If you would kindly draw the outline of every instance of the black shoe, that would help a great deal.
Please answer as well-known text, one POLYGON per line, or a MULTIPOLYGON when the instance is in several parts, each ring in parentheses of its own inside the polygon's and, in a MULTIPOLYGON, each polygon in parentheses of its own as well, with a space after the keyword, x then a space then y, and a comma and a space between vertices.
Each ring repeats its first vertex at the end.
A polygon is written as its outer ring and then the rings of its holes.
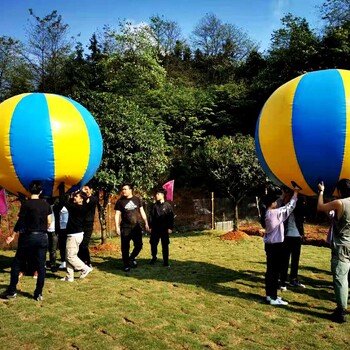
POLYGON ((336 308, 334 312, 330 315, 330 319, 334 322, 340 323, 344 323, 348 321, 347 320, 346 310, 341 308, 336 308))
POLYGON ((56 265, 52 267, 51 268, 51 272, 57 272, 58 271, 58 267, 56 265))
POLYGON ((156 258, 158 257, 153 257, 150 262, 150 265, 154 265, 158 259, 156 258))
POLYGON ((170 268, 170 264, 167 262, 168 263, 163 263, 163 266, 166 267, 170 268))
POLYGON ((17 297, 17 293, 15 292, 10 292, 6 291, 0 295, 0 298, 3 299, 15 299, 17 297))
POLYGON ((130 267, 129 266, 125 266, 127 267, 123 267, 125 268, 123 269, 125 272, 129 272, 130 271, 130 267))
POLYGON ((131 259, 130 261, 130 265, 132 268, 136 268, 138 264, 137 263, 135 259, 131 259))

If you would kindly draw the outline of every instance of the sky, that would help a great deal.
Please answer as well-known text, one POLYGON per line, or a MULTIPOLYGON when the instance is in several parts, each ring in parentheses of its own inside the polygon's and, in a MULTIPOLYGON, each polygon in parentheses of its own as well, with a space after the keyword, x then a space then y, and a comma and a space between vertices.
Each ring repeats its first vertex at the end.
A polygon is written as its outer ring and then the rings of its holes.
POLYGON ((70 29, 68 33, 86 46, 93 33, 103 29, 103 25, 108 25, 112 28, 117 28, 120 20, 129 20, 136 24, 148 21, 151 16, 156 15, 164 16, 164 19, 177 22, 181 29, 183 35, 187 40, 191 33, 200 20, 207 13, 213 13, 224 23, 234 24, 248 34, 251 39, 260 44, 260 51, 268 48, 273 30, 281 28, 280 19, 289 12, 298 17, 305 17, 313 29, 321 28, 322 23, 317 6, 321 6, 326 0, 0 0, 0 36, 7 36, 24 41, 26 40, 26 29, 30 17, 28 9, 31 8, 37 16, 44 17, 56 9, 62 17, 63 23, 68 24, 70 29))

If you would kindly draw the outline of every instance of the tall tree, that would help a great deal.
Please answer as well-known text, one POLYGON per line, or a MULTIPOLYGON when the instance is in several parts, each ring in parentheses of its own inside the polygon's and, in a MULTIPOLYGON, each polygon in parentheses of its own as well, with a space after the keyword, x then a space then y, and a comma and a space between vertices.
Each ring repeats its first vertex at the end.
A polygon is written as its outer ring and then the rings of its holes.
POLYGON ((181 30, 177 22, 165 19, 162 16, 156 15, 150 17, 150 26, 152 35, 156 43, 157 47, 158 54, 161 56, 167 56, 174 51, 177 42, 182 41, 181 30))
POLYGON ((160 88, 165 82, 166 73, 165 69, 161 66, 157 53, 156 47, 151 35, 149 25, 135 26, 127 22, 121 22, 119 31, 108 33, 109 37, 114 37, 116 51, 104 60, 106 74, 106 86, 108 91, 137 99, 142 99, 147 97, 148 91, 160 88))
POLYGON ((27 29, 27 53, 26 57, 31 67, 38 91, 59 93, 62 88, 62 71, 67 58, 71 50, 71 45, 67 39, 69 26, 63 23, 62 16, 57 13, 57 11, 52 11, 51 14, 47 15, 42 18, 36 16, 33 10, 29 8, 29 12, 32 20, 29 23, 27 29))
POLYGON ((98 93, 91 91, 87 91, 76 97, 94 116, 100 128, 104 144, 102 161, 99 169, 94 178, 96 188, 100 190, 103 200, 99 207, 99 216, 102 229, 101 239, 103 244, 107 241, 106 228, 106 216, 110 195, 117 192, 123 182, 132 182, 141 193, 149 191, 160 183, 169 165, 168 160, 169 149, 164 138, 164 133, 161 127, 157 127, 151 119, 131 100, 116 96, 110 93, 98 93))
POLYGON ((202 51, 205 56, 214 56, 223 55, 230 58, 234 61, 239 61, 245 59, 253 48, 256 48, 256 45, 243 30, 232 24, 222 22, 216 15, 209 13, 204 16, 198 23, 193 31, 193 41, 194 49, 198 49, 202 51))

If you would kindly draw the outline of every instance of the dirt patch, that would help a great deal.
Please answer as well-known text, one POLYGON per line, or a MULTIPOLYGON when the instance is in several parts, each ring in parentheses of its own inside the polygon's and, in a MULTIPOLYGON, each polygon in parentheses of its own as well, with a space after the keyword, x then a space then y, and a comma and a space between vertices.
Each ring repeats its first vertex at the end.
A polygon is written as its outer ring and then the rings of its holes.
POLYGON ((94 254, 106 252, 118 252, 120 251, 120 247, 119 245, 106 243, 107 244, 101 244, 90 247, 91 252, 94 254))
MULTIPOLYGON (((327 239, 328 226, 319 224, 305 224, 304 226, 305 234, 303 238, 303 245, 312 245, 316 246, 329 247, 326 239, 327 239)), ((228 232, 221 237, 221 239, 230 240, 230 239, 235 240, 243 239, 249 236, 258 236, 263 237, 265 232, 261 227, 259 223, 245 223, 239 226, 239 231, 232 231, 228 232), (245 232, 245 236, 241 234, 245 232)))
POLYGON ((249 236, 248 234, 242 231, 230 231, 220 237, 223 240, 232 240, 237 241, 239 240, 248 238, 249 236))

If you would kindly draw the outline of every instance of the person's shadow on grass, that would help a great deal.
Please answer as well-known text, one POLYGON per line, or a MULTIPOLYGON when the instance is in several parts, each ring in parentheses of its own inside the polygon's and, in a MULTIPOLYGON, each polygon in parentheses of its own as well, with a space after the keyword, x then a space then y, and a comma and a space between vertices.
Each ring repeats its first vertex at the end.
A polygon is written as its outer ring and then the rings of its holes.
MULTIPOLYGON (((133 269, 129 272, 123 272, 121 260, 113 257, 99 257, 102 261, 93 263, 98 269, 106 272, 137 279, 150 279, 167 282, 176 287, 180 284, 187 284, 194 285, 207 291, 225 296, 243 298, 259 303, 265 303, 264 291, 265 271, 239 270, 234 270, 221 266, 206 262, 201 262, 188 260, 184 261, 172 260, 172 264, 170 268, 164 267, 161 262, 157 262, 154 266, 149 265, 149 260, 143 259, 138 259, 138 267, 133 269)), ((316 303, 311 306, 298 302, 294 302, 288 305, 288 310, 294 312, 322 318, 328 318, 329 309, 315 306, 316 303)), ((307 292, 309 296, 313 297, 320 300, 334 300, 334 294, 323 289, 319 290, 310 290, 304 289, 297 292, 303 293, 307 292)), ((309 278, 310 285, 314 282, 309 278)))

